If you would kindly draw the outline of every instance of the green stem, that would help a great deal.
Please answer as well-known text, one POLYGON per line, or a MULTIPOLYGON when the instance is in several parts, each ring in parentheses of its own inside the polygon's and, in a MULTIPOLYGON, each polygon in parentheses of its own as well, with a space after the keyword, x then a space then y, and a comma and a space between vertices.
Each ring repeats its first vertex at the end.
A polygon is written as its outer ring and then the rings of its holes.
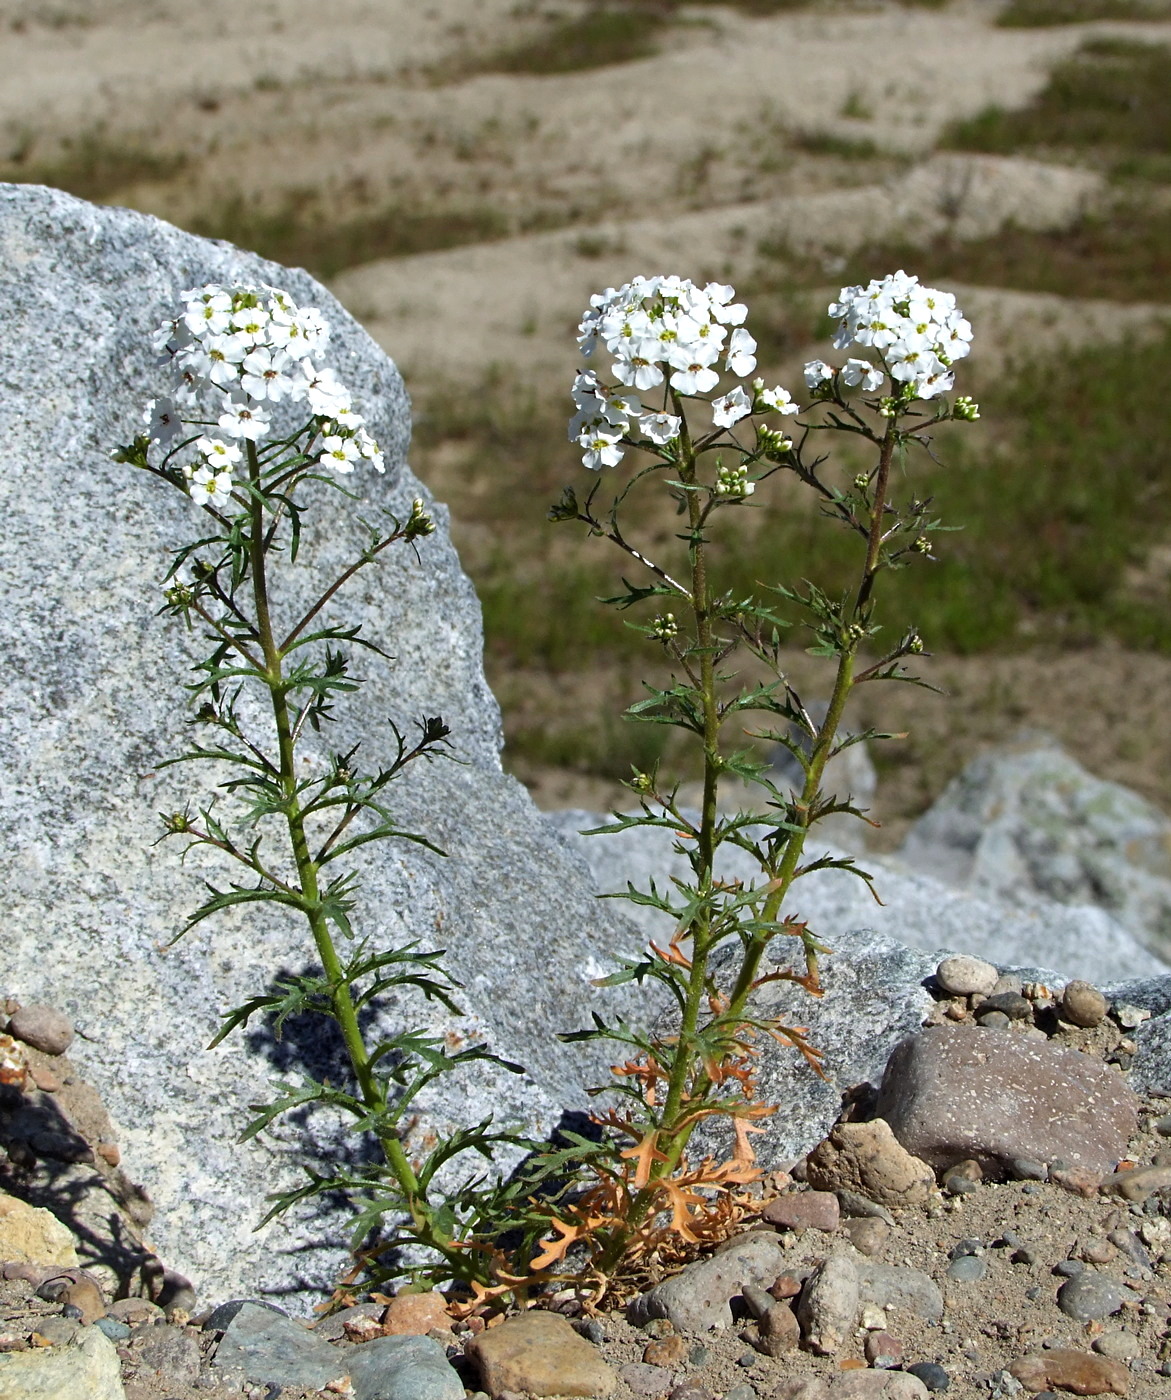
MULTIPOLYGON (((260 466, 254 444, 247 443, 247 455, 252 493, 249 559, 257 626, 265 663, 262 674, 270 694, 279 750, 279 781, 285 800, 285 813, 303 904, 319 957, 330 986, 333 1014, 338 1023, 365 1106, 374 1114, 386 1110, 386 1096, 371 1065, 348 984, 321 903, 317 864, 311 855, 297 788, 294 741, 283 673, 283 653, 274 634, 268 592, 263 504, 260 488, 260 466)), ((447 1255, 446 1241, 436 1237, 430 1223, 428 1203, 400 1140, 392 1133, 377 1134, 383 1154, 402 1191, 420 1240, 447 1255)))

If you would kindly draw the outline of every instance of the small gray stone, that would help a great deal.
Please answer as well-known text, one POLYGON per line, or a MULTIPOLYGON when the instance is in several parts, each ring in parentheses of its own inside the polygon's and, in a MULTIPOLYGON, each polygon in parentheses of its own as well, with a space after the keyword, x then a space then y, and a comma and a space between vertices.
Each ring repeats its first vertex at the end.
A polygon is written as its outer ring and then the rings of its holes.
POLYGON ((1067 984, 1062 994, 1061 1013, 1063 1019, 1078 1027, 1091 1028, 1100 1024, 1106 1017, 1109 1007, 1106 997, 1091 984, 1083 980, 1074 980, 1067 984))
POLYGON ((116 1343, 126 1340, 130 1335, 130 1328, 124 1323, 112 1317, 107 1316, 97 1320, 94 1324, 101 1331, 112 1341, 116 1343))
POLYGON ((836 1193, 842 1213, 845 1217, 878 1219, 889 1227, 893 1227, 895 1223, 894 1217, 888 1208, 859 1193, 846 1189, 839 1189, 836 1193))
POLYGON ((947 1270, 947 1276, 954 1280, 964 1282, 973 1282, 981 1280, 985 1275, 987 1266, 986 1259, 982 1257, 973 1255, 964 1255, 951 1261, 947 1270))
POLYGON ((729 1389, 724 1396, 724 1400, 757 1400, 757 1392, 751 1385, 745 1382, 741 1382, 729 1389))
POLYGON ((201 1356, 199 1346, 194 1336, 182 1328, 164 1325, 153 1327, 140 1353, 143 1365, 157 1372, 165 1382, 178 1386, 193 1384, 200 1371, 201 1356))
POLYGON ((936 980, 942 989, 952 995, 990 995, 999 975, 998 969, 992 964, 982 959, 966 955, 953 955, 941 961, 936 970, 936 980))
POLYGON ((1054 1266, 1053 1271, 1055 1275, 1071 1278, 1075 1277, 1085 1271, 1086 1265, 1081 1259, 1068 1258, 1059 1261, 1054 1266))
POLYGON ((1141 1348, 1139 1340, 1130 1332, 1121 1330, 1104 1333, 1093 1340, 1092 1349, 1105 1357, 1120 1361, 1129 1361, 1140 1354, 1141 1348))
POLYGON ((1001 1031, 1007 1030, 1012 1023, 1007 1014, 997 1009, 993 1009, 982 1013, 977 1018, 978 1024, 985 1029, 1001 1031))
POLYGON ((1045 1163, 1032 1158, 1022 1157, 1014 1157, 1008 1164, 1010 1172, 1016 1180, 1045 1182, 1048 1177, 1048 1168, 1045 1163))
POLYGON ((908 1374, 914 1375, 924 1384, 928 1391, 937 1392, 947 1390, 950 1384, 950 1375, 943 1366, 930 1362, 918 1362, 904 1368, 908 1374))
POLYGON ((1085 1268, 1070 1279, 1058 1290, 1057 1303, 1062 1312, 1079 1322, 1100 1320, 1119 1311, 1126 1300, 1139 1298, 1133 1291, 1090 1268, 1085 1268))
POLYGON ((1152 1012, 1148 1009, 1127 1003, 1115 1002, 1111 1009, 1115 1018, 1123 1029, 1132 1030, 1136 1029, 1152 1017, 1152 1012))
POLYGON ((728 1247, 689 1266, 632 1301, 626 1314, 636 1327, 653 1318, 668 1318, 678 1331, 703 1333, 715 1326, 730 1328, 733 1323, 729 1300, 741 1292, 745 1282, 768 1287, 784 1269, 786 1257, 774 1234, 752 1232, 739 1237, 728 1247))
POLYGON ((320 1389, 350 1371, 349 1356, 341 1350, 315 1336, 301 1324, 280 1313, 246 1301, 229 1321, 212 1364, 220 1370, 241 1373, 247 1379, 255 1382, 320 1389))
POLYGON ((674 1378, 672 1372, 661 1367, 640 1362, 634 1362, 621 1367, 618 1373, 621 1379, 637 1395, 657 1396, 663 1394, 671 1388, 674 1378))
POLYGON ((413 1335, 379 1337, 357 1346, 334 1349, 339 1363, 335 1374, 349 1374, 358 1400, 464 1400, 465 1393, 463 1383, 448 1361, 444 1347, 432 1337, 413 1335))
POLYGON ((64 1054, 74 1039, 74 1028, 68 1016, 52 1007, 38 1004, 30 1004, 21 1007, 9 1020, 9 1031, 11 1035, 47 1055, 56 1056, 64 1054))
POLYGON ((1029 1020, 1032 1015, 1032 1004, 1017 990, 1015 991, 1003 991, 988 998, 977 1007, 977 1016, 998 1011, 1010 1020, 1029 1020))
POLYGON ((1162 1116, 1154 1121, 1151 1125, 1156 1133, 1165 1137, 1171 1137, 1171 1114, 1167 1114, 1162 1116))

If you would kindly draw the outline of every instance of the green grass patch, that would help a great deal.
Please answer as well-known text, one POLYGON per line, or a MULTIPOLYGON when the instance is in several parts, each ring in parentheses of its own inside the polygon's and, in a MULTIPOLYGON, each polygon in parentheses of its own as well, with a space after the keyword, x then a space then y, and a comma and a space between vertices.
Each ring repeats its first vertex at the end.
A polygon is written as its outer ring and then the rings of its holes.
POLYGON ((1157 20, 1171 18, 1171 5, 1164 0, 1011 0, 998 16, 996 22, 999 27, 1048 27, 1105 20, 1157 20))
POLYGON ((534 37, 518 45, 487 54, 473 63, 473 71, 544 75, 588 70, 624 63, 651 56, 658 51, 658 38, 670 19, 668 11, 661 6, 649 7, 594 8, 580 17, 560 20, 534 37))
MULTIPOLYGON (((868 245, 848 256, 837 276, 843 285, 868 281, 877 269, 912 268, 927 283, 958 282, 1082 298, 1099 298, 1121 301, 1171 302, 1171 200, 1136 195, 1118 200, 1110 209, 1088 214, 1064 230, 1038 231, 1009 227, 987 238, 964 241, 942 237, 927 245, 895 242, 868 245)), ((826 281, 822 265, 797 258, 781 245, 763 244, 760 250, 767 263, 781 263, 785 279, 808 285, 826 281)))
POLYGON ((50 186, 91 201, 100 201, 137 183, 169 179, 182 172, 188 164, 186 155, 148 150, 132 143, 122 144, 99 132, 64 140, 59 151, 51 157, 40 159, 34 157, 31 147, 0 165, 0 181, 50 186))
POLYGON ((1096 156, 1107 168, 1136 155, 1166 156, 1171 149, 1171 46, 1118 39, 1088 40, 1075 54, 1055 67, 1046 86, 1027 107, 1011 111, 994 106, 965 121, 954 123, 944 134, 941 143, 954 149, 998 153, 1076 153, 1079 159, 1096 156))

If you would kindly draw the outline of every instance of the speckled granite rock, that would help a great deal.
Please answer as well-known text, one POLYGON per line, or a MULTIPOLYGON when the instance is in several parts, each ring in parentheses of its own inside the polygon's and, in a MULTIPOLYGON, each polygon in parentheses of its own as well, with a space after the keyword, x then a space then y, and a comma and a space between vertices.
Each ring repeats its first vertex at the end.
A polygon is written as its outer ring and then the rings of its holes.
MULTIPOLYGON (((212 775, 156 767, 185 744, 181 689, 195 651, 181 630, 155 616, 170 549, 193 536, 190 509, 174 492, 109 460, 109 449, 137 431, 143 399, 162 388, 149 337, 180 289, 209 280, 275 281, 324 311, 335 331, 330 358, 387 451, 387 476, 353 479, 371 508, 403 509, 426 492, 405 466, 410 410, 395 366, 313 279, 147 217, 30 186, 0 186, 0 277, 5 330, 0 340, 0 425, 10 468, 0 484, 6 526, 0 539, 0 579, 12 605, 0 613, 0 643, 7 660, 0 738, 0 840, 12 855, 6 869, 5 993, 59 1007, 80 1031, 74 1056, 117 1120, 126 1169, 147 1187, 158 1208, 154 1242, 170 1264, 199 1281, 205 1298, 301 1286, 309 1291, 331 1282, 341 1256, 342 1222, 295 1220, 252 1234, 269 1190, 294 1181, 333 1131, 322 1119, 240 1147, 234 1141, 275 1069, 331 1073, 331 1052, 317 1029, 292 1026, 279 1047, 265 1034, 233 1037, 213 1052, 205 1050, 223 1011, 261 990, 280 969, 307 966, 307 938, 293 920, 269 914, 212 921, 165 953, 162 948, 202 896, 201 875, 227 877, 216 863, 181 866, 174 846, 153 847, 158 813, 210 792, 212 775)), ((364 653, 362 673, 371 679, 324 740, 330 750, 360 739, 372 764, 387 755, 388 718, 407 728, 420 713, 444 715, 463 763, 420 765, 392 793, 397 819, 443 846, 450 860, 402 843, 366 849, 359 925, 380 944, 417 940, 447 948, 470 1018, 455 1025, 528 1066, 530 1079, 480 1067, 429 1100, 423 1127, 475 1121, 491 1110, 501 1122, 548 1128, 603 1071, 605 1059, 559 1043, 552 1032, 575 1027, 602 996, 629 1009, 631 1000, 590 986, 634 940, 615 909, 594 902, 581 863, 544 823, 521 786, 500 772, 500 714, 482 675, 479 606, 448 539, 446 511, 436 506, 439 533, 421 544, 419 563, 404 549, 341 596, 332 618, 363 629, 397 658, 392 666, 364 653)), ((332 571, 358 554, 364 541, 352 507, 331 494, 321 505, 324 543, 305 552, 278 610, 307 597, 309 568, 332 571)), ((445 1013, 388 1010, 441 1033, 454 1027, 445 1013)))

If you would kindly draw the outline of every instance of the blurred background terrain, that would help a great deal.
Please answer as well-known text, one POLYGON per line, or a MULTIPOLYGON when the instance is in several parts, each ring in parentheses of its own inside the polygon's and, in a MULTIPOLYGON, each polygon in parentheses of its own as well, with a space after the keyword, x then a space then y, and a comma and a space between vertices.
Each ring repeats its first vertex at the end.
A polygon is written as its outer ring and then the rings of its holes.
MULTIPOLYGON (((657 270, 732 282, 749 307, 763 375, 801 395, 801 363, 828 350, 825 305, 842 284, 903 268, 956 292, 977 333, 956 388, 981 400, 981 423, 937 442, 942 468, 909 467, 956 533, 939 536, 938 562, 893 576, 883 606, 892 631, 915 623, 933 653, 922 674, 948 693, 870 686, 852 720, 910 734, 877 747, 879 846, 890 846, 978 749, 1027 727, 1049 731, 1094 772, 1125 782, 1171 811, 1171 97, 1171 0, 462 0, 201 0, 0 0, 0 179, 51 184, 96 201, 127 205, 308 269, 327 283, 400 365, 416 406, 414 469, 452 512, 454 540, 484 602, 488 676, 504 709, 508 765, 546 806, 598 806, 621 799, 620 779, 665 753, 661 730, 617 718, 657 663, 649 643, 594 600, 613 591, 621 568, 601 547, 545 520, 548 504, 583 472, 565 432, 576 323, 591 292, 657 270)), ((733 513, 739 535, 728 586, 763 580, 845 582, 852 568, 849 540, 785 490, 756 509, 733 513)), ((794 638, 793 676, 814 698, 829 685, 794 638)), ((640 522, 655 548, 673 547, 674 520, 646 514, 640 522)))

